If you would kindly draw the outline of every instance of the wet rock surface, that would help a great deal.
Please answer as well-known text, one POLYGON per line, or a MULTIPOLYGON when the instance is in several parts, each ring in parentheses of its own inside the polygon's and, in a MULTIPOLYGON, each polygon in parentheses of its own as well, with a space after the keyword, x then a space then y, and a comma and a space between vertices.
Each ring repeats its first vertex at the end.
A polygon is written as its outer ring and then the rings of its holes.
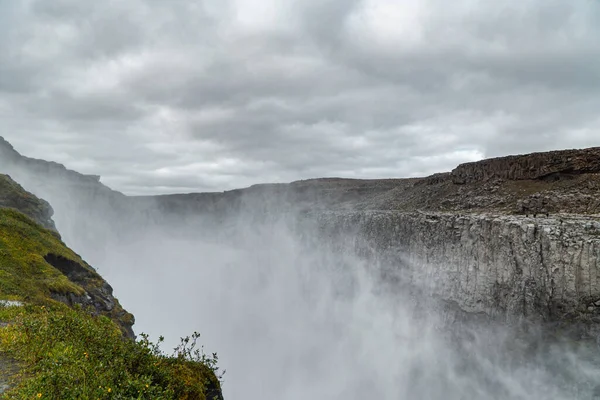
POLYGON ((575 320, 592 324, 600 323, 600 280, 600 221, 593 216, 559 214, 549 218, 537 218, 498 214, 458 215, 454 213, 402 213, 388 211, 332 212, 315 214, 322 237, 370 260, 377 260, 402 272, 403 279, 411 280, 420 286, 425 286, 445 300, 454 301, 465 311, 512 319, 525 318, 542 321, 575 320))

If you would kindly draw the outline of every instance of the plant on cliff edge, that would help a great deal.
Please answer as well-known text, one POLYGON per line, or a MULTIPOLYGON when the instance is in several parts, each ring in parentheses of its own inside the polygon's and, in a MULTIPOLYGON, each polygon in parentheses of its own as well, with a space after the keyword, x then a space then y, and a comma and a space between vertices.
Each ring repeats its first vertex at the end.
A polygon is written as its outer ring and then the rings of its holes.
POLYGON ((152 343, 144 333, 138 341, 126 340, 116 324, 106 317, 93 317, 82 309, 71 309, 65 306, 38 306, 28 305, 19 310, 0 308, 0 320, 11 321, 10 325, 0 330, 0 351, 19 361, 24 369, 16 387, 3 396, 7 399, 158 399, 198 399, 213 400, 213 396, 219 396, 220 388, 216 354, 209 358, 194 348, 199 335, 195 332, 192 338, 182 338, 182 343, 176 348, 173 356, 168 356, 160 350, 160 343, 152 343))

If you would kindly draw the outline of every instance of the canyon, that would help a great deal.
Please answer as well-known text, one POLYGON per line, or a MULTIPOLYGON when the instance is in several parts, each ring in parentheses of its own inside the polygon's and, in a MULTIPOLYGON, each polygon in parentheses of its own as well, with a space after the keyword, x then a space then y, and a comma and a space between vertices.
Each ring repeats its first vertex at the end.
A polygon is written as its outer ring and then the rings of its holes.
MULTIPOLYGON (((355 398, 366 395, 442 398, 513 398, 547 395, 562 399, 597 392, 593 352, 600 330, 600 204, 598 200, 600 148, 558 151, 505 157, 460 165, 452 171, 421 178, 371 180, 327 178, 268 184, 221 192, 129 197, 103 184, 101 176, 80 174, 56 163, 22 156, 5 140, 0 140, 0 172, 5 174, 0 206, 19 209, 62 239, 115 287, 116 296, 136 316, 134 330, 176 337, 184 331, 197 328, 206 334, 207 347, 223 352, 226 365, 233 368, 230 386, 226 385, 224 395, 233 398, 251 393, 254 399, 272 395, 292 399, 336 393, 355 398), (557 341, 580 347, 559 350, 558 354, 580 354, 567 366, 551 346, 557 341), (464 370, 468 387, 457 386, 454 373, 464 370), (428 372, 420 384, 411 377, 424 367, 428 372), (282 369, 255 368, 257 359, 263 365, 289 365, 282 369), (331 374, 345 364, 344 375, 331 374), (522 369, 504 368, 518 362, 522 369), (20 185, 26 190, 9 191, 20 185)), ((45 260, 76 281, 79 270, 56 258, 45 260)))
POLYGON ((22 156, 3 139, 0 143, 0 167, 28 189, 54 206, 61 231, 76 249, 82 232, 92 232, 101 250, 103 241, 124 239, 133 226, 173 229, 175 236, 181 225, 208 224, 227 227, 225 221, 250 215, 254 223, 277 215, 298 221, 310 221, 314 229, 331 240, 346 244, 346 251, 386 260, 387 268, 402 271, 406 279, 425 284, 433 295, 458 306, 462 311, 513 321, 523 318, 551 322, 566 322, 584 327, 582 331, 594 334, 600 313, 600 148, 557 151, 505 157, 460 165, 452 171, 423 178, 366 180, 328 178, 299 181, 288 184, 260 184, 248 188, 215 193, 199 193, 136 197, 128 197, 103 185, 99 176, 83 175, 57 164, 22 156), (70 218, 59 217, 68 213, 70 218))

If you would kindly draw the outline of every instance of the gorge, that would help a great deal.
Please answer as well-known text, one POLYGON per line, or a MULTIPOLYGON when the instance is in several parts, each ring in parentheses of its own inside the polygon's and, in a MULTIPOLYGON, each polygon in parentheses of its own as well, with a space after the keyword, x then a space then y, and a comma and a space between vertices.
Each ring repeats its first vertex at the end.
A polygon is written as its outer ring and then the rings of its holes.
MULTIPOLYGON (((32 211, 48 228, 57 229, 67 244, 85 258, 113 287, 121 302, 137 317, 134 330, 175 339, 189 331, 200 330, 206 349, 217 351, 227 371, 224 398, 332 399, 391 398, 511 398, 591 398, 600 374, 596 342, 600 329, 600 148, 558 151, 499 158, 461 165, 452 171, 423 178, 368 180, 330 178, 254 186, 226 192, 129 197, 104 186, 99 176, 83 175, 58 164, 21 156, 7 141, 0 140, 0 170, 53 207, 54 215, 32 211)), ((7 198, 1 206, 12 206, 7 198)))

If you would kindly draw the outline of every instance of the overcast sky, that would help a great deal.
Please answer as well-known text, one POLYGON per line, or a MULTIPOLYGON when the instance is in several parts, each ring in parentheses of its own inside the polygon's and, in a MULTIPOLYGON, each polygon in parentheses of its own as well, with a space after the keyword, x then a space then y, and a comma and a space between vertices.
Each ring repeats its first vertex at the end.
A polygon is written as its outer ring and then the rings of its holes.
POLYGON ((516 0, 512 1, 440 0, 107 0, 0 0, 0 133, 25 155, 56 161, 81 172, 102 175, 103 183, 129 194, 225 190, 261 182, 282 182, 322 176, 366 177, 399 177, 418 176, 451 169, 459 163, 506 154, 600 145, 600 2, 593 0, 516 0))

